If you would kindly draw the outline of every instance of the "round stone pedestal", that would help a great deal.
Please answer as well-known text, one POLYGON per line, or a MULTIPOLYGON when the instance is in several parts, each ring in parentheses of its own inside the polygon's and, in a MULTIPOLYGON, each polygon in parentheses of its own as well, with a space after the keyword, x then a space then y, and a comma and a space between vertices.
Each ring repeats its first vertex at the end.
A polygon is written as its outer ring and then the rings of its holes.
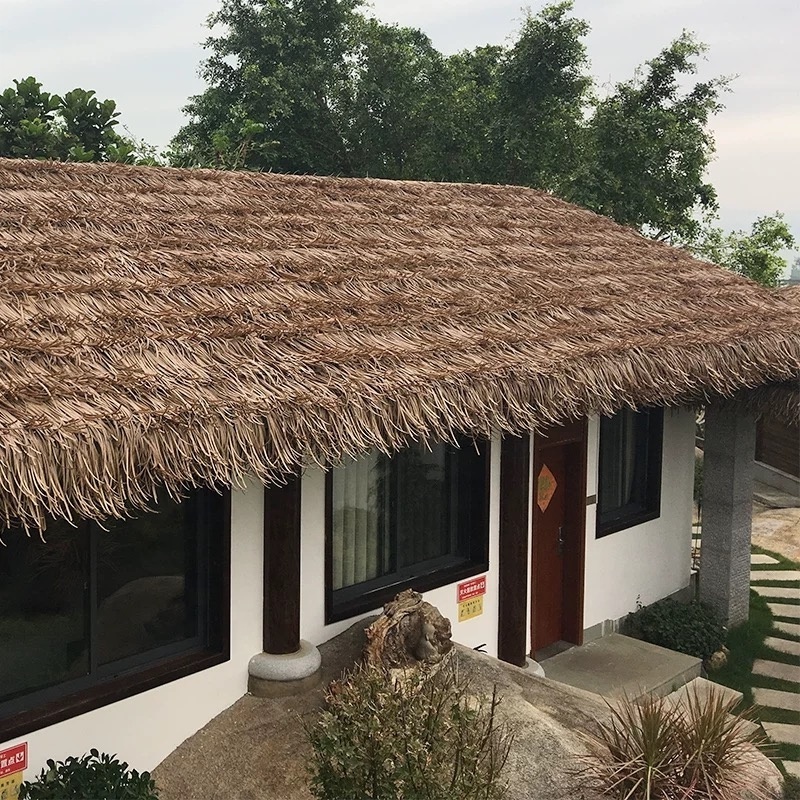
POLYGON ((542 666, 537 662, 533 660, 529 657, 526 657, 526 668, 533 674, 539 677, 545 677, 545 672, 542 666))
POLYGON ((252 657, 248 666, 248 691, 253 695, 259 697, 278 697, 302 693, 315 687, 321 679, 321 658, 318 648, 302 639, 298 651, 287 654, 271 654, 262 652, 252 657))

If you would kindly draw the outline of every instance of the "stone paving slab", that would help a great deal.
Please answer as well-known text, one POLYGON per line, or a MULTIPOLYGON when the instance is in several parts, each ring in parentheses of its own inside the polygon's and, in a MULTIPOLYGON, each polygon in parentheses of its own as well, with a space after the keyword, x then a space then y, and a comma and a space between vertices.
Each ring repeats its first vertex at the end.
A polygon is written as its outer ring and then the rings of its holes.
POLYGON ((783 604, 767 603, 768 607, 774 616, 781 617, 786 617, 796 619, 800 619, 800 605, 783 604))
MULTIPOLYGON (((764 641, 765 646, 783 653, 798 656, 800 657, 800 642, 773 637, 767 637, 764 641)), ((798 678, 800 678, 800 670, 798 673, 798 678)))
POLYGON ((751 582, 757 581, 761 582, 766 581, 778 581, 787 582, 800 581, 800 571, 796 570, 751 570, 751 582))
MULTIPOLYGON (((754 702, 759 706, 782 709, 800 713, 800 694, 795 693, 764 688, 754 687, 753 692, 754 702)), ((800 715, 797 720, 800 722, 800 715)))
POLYGON ((776 564, 780 562, 778 560, 766 554, 752 553, 751 556, 751 564, 757 565, 766 564, 776 564))
POLYGON ((762 597, 778 599, 795 599, 800 597, 800 591, 794 587, 770 587, 753 585, 751 588, 762 597))
POLYGON ((797 624, 778 621, 774 623, 774 627, 777 631, 791 635, 800 637, 800 624, 797 624))
POLYGON ((796 666, 779 662, 757 659, 754 663, 752 671, 754 675, 758 675, 784 681, 797 682, 800 677, 800 669, 796 666))
POLYGON ((796 725, 784 723, 763 722, 762 727, 769 738, 776 742, 791 744, 800 746, 800 725, 796 725))
POLYGON ((800 778, 800 762, 790 761, 784 761, 782 762, 787 774, 800 778))

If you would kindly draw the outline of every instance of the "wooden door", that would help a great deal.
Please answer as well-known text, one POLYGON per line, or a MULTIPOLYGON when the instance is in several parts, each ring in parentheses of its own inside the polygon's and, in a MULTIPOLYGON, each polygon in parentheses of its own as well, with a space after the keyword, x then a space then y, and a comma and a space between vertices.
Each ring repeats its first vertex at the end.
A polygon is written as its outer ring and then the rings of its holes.
POLYGON ((564 582, 564 544, 566 479, 565 468, 565 445, 550 446, 542 452, 535 478, 533 519, 535 531, 533 553, 534 566, 533 597, 533 607, 536 612, 532 635, 534 652, 562 640, 562 630, 564 582))
POLYGON ((533 654, 558 642, 581 644, 583 632, 583 596, 585 545, 586 489, 586 422, 577 422, 547 431, 536 437, 534 443, 532 509, 531 638, 533 654))

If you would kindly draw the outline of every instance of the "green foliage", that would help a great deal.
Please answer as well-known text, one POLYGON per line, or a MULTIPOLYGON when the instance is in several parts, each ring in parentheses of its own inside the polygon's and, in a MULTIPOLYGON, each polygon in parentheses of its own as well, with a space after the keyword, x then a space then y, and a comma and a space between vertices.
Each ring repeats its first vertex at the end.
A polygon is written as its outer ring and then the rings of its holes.
POLYGON ((698 60, 707 48, 685 31, 631 80, 618 84, 612 94, 598 103, 587 130, 587 153, 582 174, 576 183, 572 199, 623 224, 638 228, 659 238, 692 240, 700 230, 694 210, 713 210, 717 207, 714 188, 703 179, 714 152, 714 141, 708 126, 711 116, 721 110, 720 93, 729 87, 729 79, 721 78, 697 83, 686 91, 681 91, 682 78, 696 73, 698 60))
POLYGON ((595 752, 588 760, 587 776, 603 795, 628 800, 664 800, 671 798, 706 800, 734 800, 749 790, 758 796, 759 787, 754 784, 750 766, 758 753, 752 746, 761 742, 760 733, 750 733, 743 716, 731 717, 730 707, 719 690, 713 690, 705 699, 689 688, 682 708, 674 707, 667 699, 648 695, 637 701, 626 699, 610 707, 610 722, 599 724, 597 732, 590 739, 595 752))
POLYGON ((706 659, 721 648, 725 640, 725 632, 721 621, 716 613, 711 607, 696 601, 685 604, 670 599, 666 599, 638 609, 626 617, 624 624, 624 632, 630 635, 660 646, 700 658, 706 659))
POLYGON ((79 162, 108 161, 127 163, 139 163, 141 156, 141 145, 116 133, 119 113, 113 100, 98 100, 94 91, 77 88, 61 96, 42 91, 42 85, 33 76, 15 81, 13 86, 0 93, 0 157, 54 159, 79 162))
POLYGON ((558 2, 526 16, 511 46, 487 46, 445 57, 420 30, 383 23, 364 14, 360 0, 222 0, 221 9, 209 19, 213 35, 205 42, 209 55, 201 70, 208 88, 184 107, 191 120, 173 140, 169 157, 176 166, 197 165, 304 173, 517 184, 546 189, 657 236, 688 241, 697 235, 696 211, 716 208, 714 190, 702 177, 715 149, 708 122, 720 108, 719 96, 729 83, 721 78, 681 88, 706 48, 685 32, 647 64, 646 72, 618 85, 605 100, 595 98, 586 49, 587 22, 574 16, 572 1, 558 2))
POLYGON ((500 76, 500 109, 504 127, 503 134, 505 182, 532 186, 557 192, 562 195, 570 193, 570 184, 579 167, 582 156, 583 117, 592 83, 588 73, 588 60, 583 39, 590 31, 588 22, 570 17, 572 1, 544 7, 536 17, 528 13, 516 42, 507 54, 500 76))
POLYGON ((695 457, 693 490, 693 498, 696 503, 702 501, 703 493, 704 467, 704 458, 702 454, 696 454, 695 457))
POLYGON ((502 773, 513 738, 505 725, 497 721, 498 698, 477 699, 471 695, 468 683, 459 673, 451 658, 436 671, 410 670, 395 678, 382 668, 362 666, 328 689, 325 711, 308 732, 312 748, 311 778, 313 795, 321 800, 390 800, 411 799, 442 800, 453 798, 492 800, 506 796, 502 773))
POLYGON ((789 774, 785 779, 783 794, 783 800, 800 800, 800 778, 789 774))
POLYGON ((91 798, 110 800, 157 800, 158 796, 155 785, 148 772, 139 773, 135 770, 129 770, 127 763, 121 762, 114 756, 92 749, 90 753, 78 758, 69 757, 62 761, 47 760, 47 769, 43 769, 34 782, 23 782, 19 795, 20 800, 84 800, 91 798))
POLYGON ((763 285, 774 287, 788 264, 780 254, 781 249, 794 247, 795 240, 782 214, 777 212, 773 215, 761 217, 754 222, 749 235, 740 230, 726 235, 720 228, 711 226, 706 229, 693 249, 699 255, 763 285))

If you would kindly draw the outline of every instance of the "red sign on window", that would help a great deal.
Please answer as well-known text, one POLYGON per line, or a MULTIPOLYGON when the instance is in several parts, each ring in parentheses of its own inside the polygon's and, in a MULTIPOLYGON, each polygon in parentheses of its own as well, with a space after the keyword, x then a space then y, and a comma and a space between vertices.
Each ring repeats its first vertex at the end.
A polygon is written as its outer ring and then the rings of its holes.
POLYGON ((457 602, 461 603, 466 600, 486 594, 486 577, 485 575, 457 584, 457 602))
POLYGON ((25 770, 27 766, 28 744, 25 742, 13 747, 0 751, 0 778, 25 770))

